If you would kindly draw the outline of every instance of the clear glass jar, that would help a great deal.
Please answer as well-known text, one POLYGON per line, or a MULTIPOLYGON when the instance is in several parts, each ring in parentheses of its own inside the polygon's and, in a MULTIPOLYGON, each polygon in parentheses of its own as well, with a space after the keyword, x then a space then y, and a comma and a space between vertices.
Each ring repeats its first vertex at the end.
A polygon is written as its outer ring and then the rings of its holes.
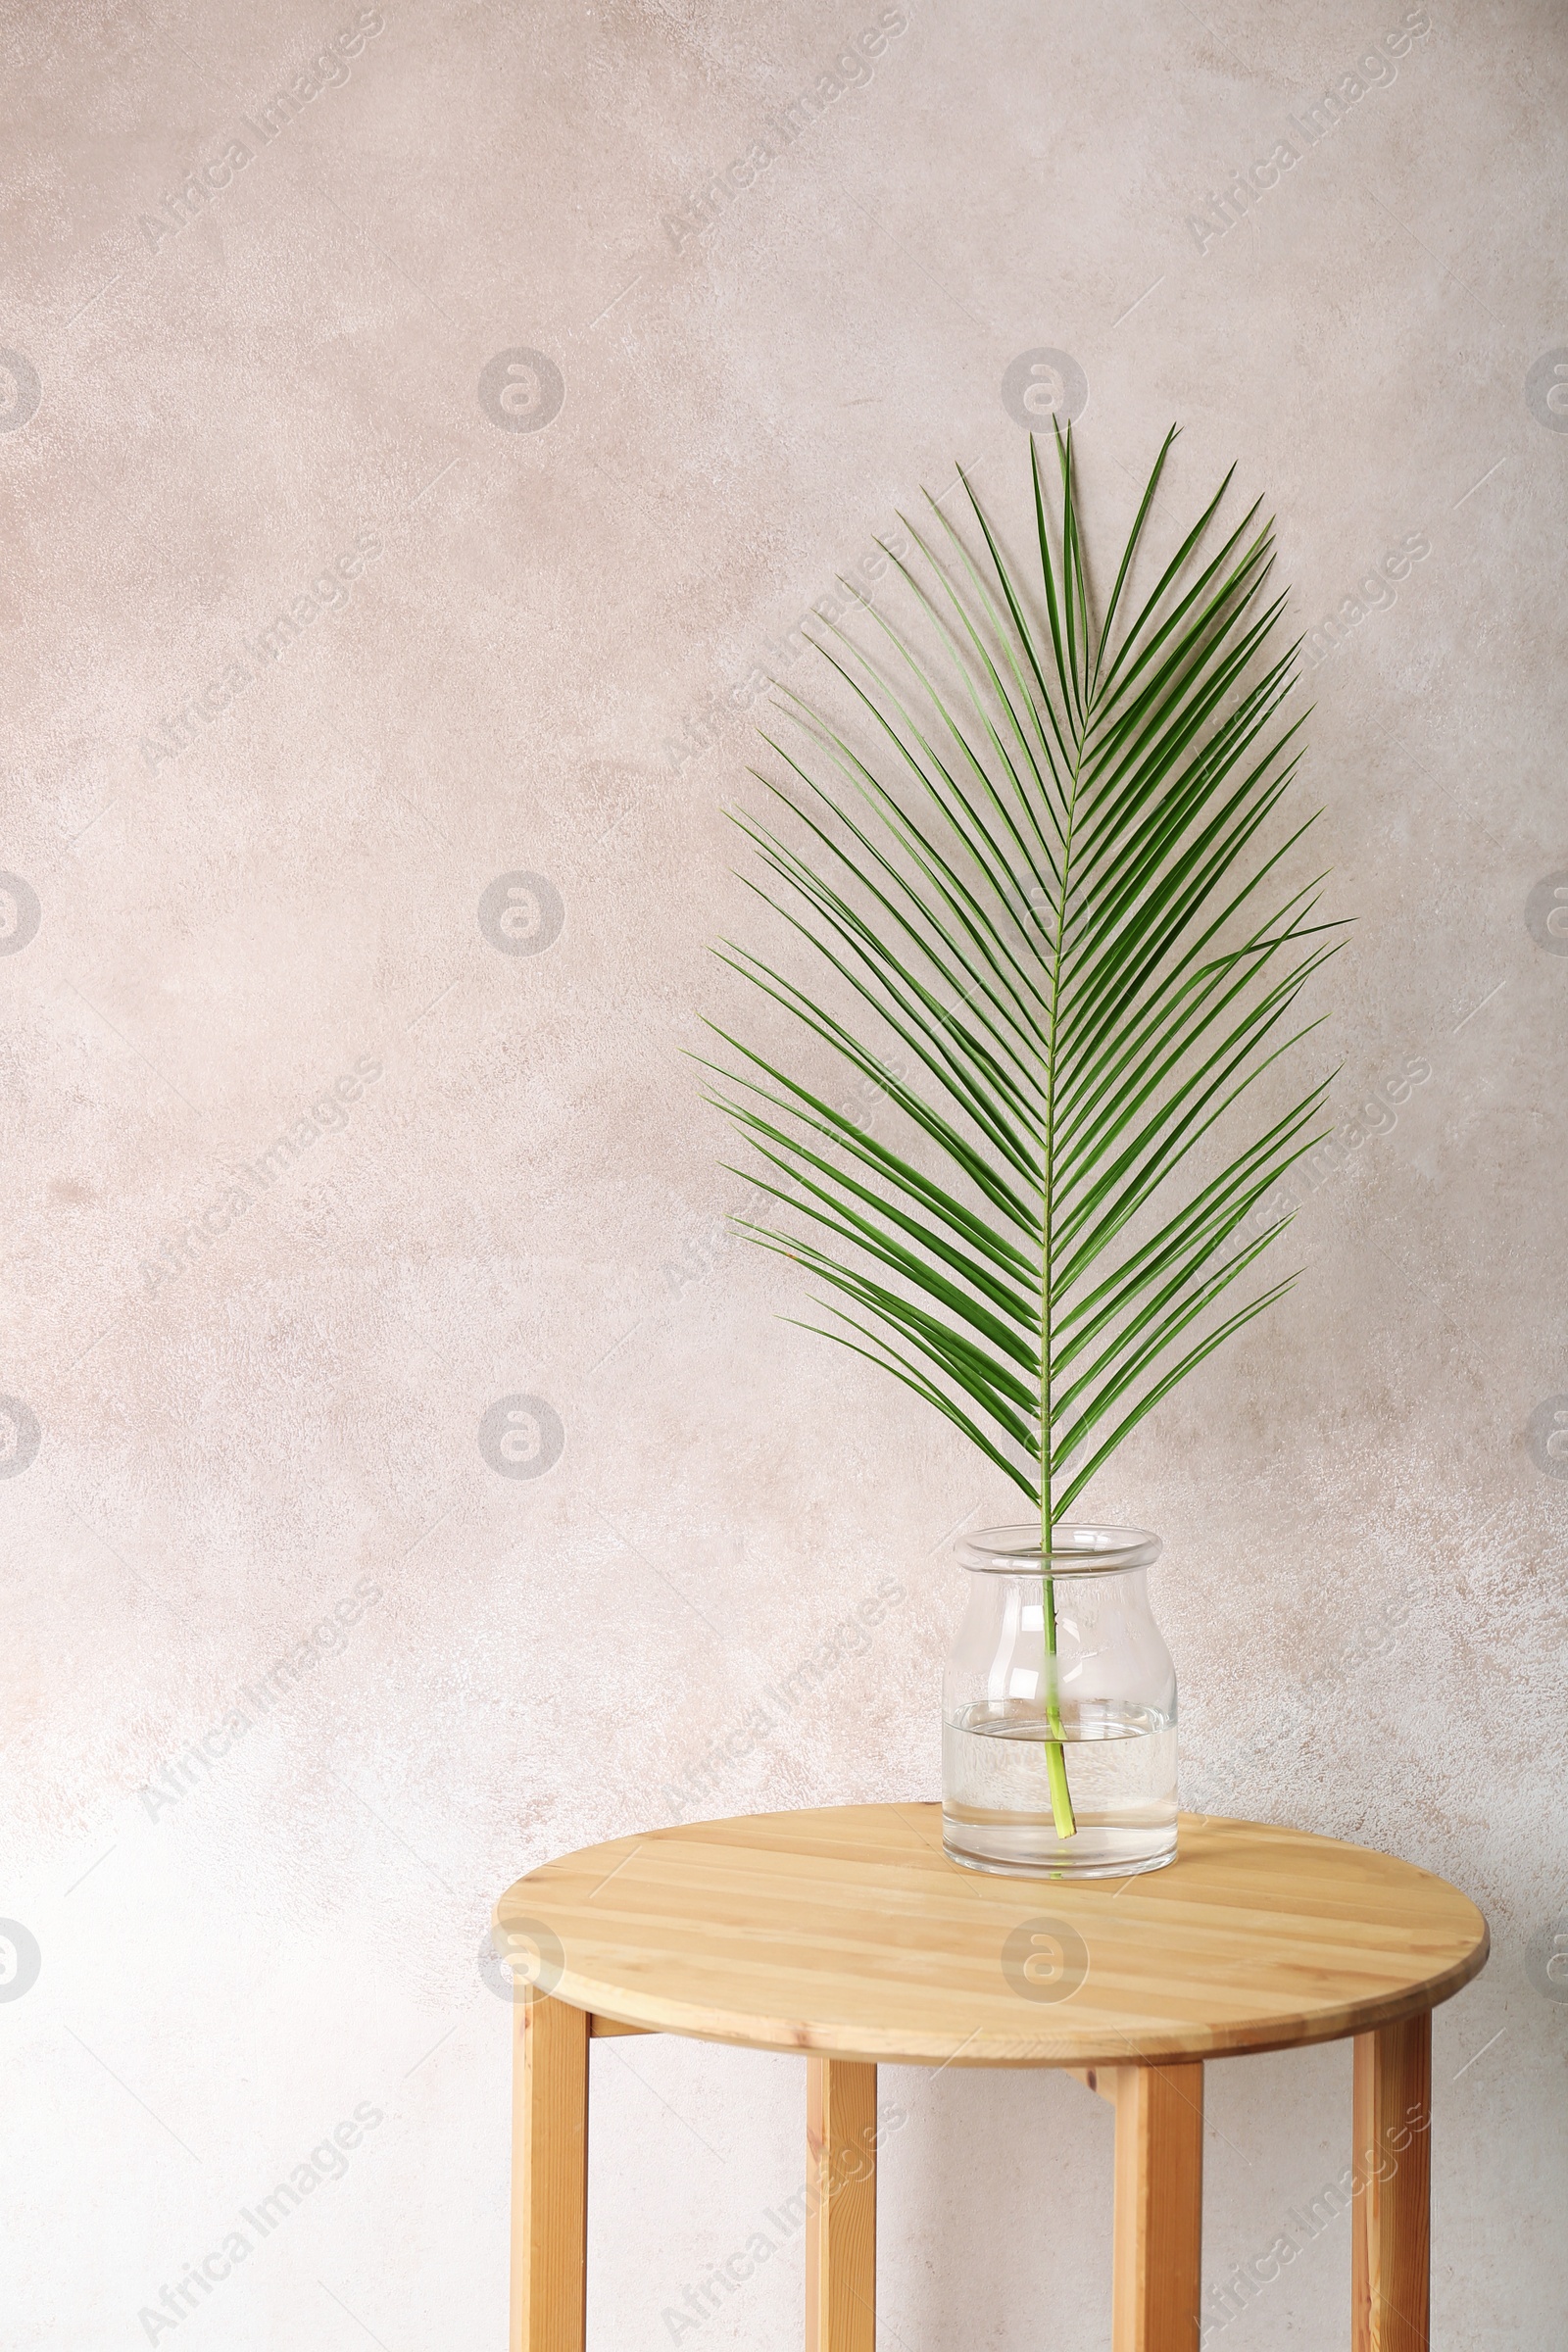
POLYGON ((944 1849, 953 1861, 976 1870, 1032 1877, 1126 1876, 1157 1869, 1174 1859, 1177 1837, 1177 1694, 1173 1662, 1149 1607, 1145 1574, 1162 1549, 1157 1538, 1137 1529, 1058 1527, 1048 1563, 1037 1525, 995 1528, 960 1543, 957 1557, 969 1574, 968 1606, 946 1667, 943 1709, 944 1849))

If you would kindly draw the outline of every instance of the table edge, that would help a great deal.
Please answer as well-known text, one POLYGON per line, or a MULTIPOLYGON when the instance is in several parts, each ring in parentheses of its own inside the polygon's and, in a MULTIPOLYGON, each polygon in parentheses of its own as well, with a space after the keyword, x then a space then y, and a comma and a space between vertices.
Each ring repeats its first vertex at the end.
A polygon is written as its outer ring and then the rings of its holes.
POLYGON ((1474 1949, 1421 1987, 1301 2018, 1290 2032, 1276 2018, 1254 2036, 1245 2031, 1185 2030, 1145 2034, 1134 2051, 1126 2042, 1093 2034, 1045 2036, 1027 2043, 954 2052, 890 2033, 868 2036, 808 2026, 721 2017, 663 1999, 640 2003, 621 1992, 604 1996, 568 1973, 548 1996, 568 2007, 650 2033, 782 2055, 828 2057, 916 2068, 1057 2068, 1152 2064, 1250 2056, 1352 2038, 1431 2011, 1455 1995, 1480 1974, 1491 1954, 1490 1929, 1483 1916, 1483 1933, 1474 1949))

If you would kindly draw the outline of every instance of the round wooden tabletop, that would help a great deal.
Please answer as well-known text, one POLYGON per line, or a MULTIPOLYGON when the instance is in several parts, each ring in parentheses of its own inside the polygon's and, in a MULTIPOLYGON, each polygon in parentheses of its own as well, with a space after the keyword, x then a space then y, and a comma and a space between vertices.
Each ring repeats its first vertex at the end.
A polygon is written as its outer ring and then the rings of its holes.
POLYGON ((1341 2038, 1429 2008, 1452 1995, 1482 1969, 1490 1946, 1478 1908, 1445 1881, 1379 1851, 1254 1823, 1183 1815, 1175 1863, 1133 1879, 1029 1881, 973 1874, 946 1860, 937 1804, 804 1810, 670 1828, 574 1852, 521 1878, 497 1904, 495 1925, 518 1975, 574 2006, 624 2025, 756 2047, 918 2065, 1079 2066, 1235 2054, 1341 2038))

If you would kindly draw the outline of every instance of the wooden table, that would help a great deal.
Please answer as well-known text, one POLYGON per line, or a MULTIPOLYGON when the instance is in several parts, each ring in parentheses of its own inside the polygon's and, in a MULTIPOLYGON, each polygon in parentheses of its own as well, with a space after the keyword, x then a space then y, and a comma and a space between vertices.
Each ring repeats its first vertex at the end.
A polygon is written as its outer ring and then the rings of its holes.
POLYGON ((1428 2344, 1430 2012, 1481 1971, 1490 1943, 1482 1913, 1444 1880, 1367 1848, 1248 1822, 1182 1816, 1178 1858, 1167 1870, 1127 1880, 1031 1881, 972 1874, 946 1861, 935 1804, 796 1811, 668 1829, 569 1854, 517 1881, 495 1910, 519 1990, 514 2050, 512 2352, 583 2352, 589 2041, 595 2034, 660 2032, 807 2056, 808 2352, 870 2352, 874 2341, 876 2065, 1064 2068, 1115 2105, 1113 2352, 1196 2352, 1199 2341, 1204 2060, 1355 2036, 1352 2123, 1352 2337, 1354 2352, 1424 2352, 1428 2344))

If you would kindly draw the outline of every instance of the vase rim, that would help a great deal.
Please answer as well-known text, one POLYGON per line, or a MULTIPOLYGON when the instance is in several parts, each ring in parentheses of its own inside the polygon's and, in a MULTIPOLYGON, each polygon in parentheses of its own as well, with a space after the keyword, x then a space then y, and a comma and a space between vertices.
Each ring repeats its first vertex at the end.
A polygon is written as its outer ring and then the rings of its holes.
MULTIPOLYGON (((1056 1526, 1048 1567, 1052 1577, 1098 1575, 1147 1568, 1161 1555, 1162 1541, 1148 1530, 1126 1527, 1102 1527, 1077 1524, 1056 1526)), ((973 1572, 1008 1575, 1044 1575, 1048 1570, 1038 1523, 1023 1523, 987 1528, 961 1540, 956 1549, 961 1565, 973 1572)))

